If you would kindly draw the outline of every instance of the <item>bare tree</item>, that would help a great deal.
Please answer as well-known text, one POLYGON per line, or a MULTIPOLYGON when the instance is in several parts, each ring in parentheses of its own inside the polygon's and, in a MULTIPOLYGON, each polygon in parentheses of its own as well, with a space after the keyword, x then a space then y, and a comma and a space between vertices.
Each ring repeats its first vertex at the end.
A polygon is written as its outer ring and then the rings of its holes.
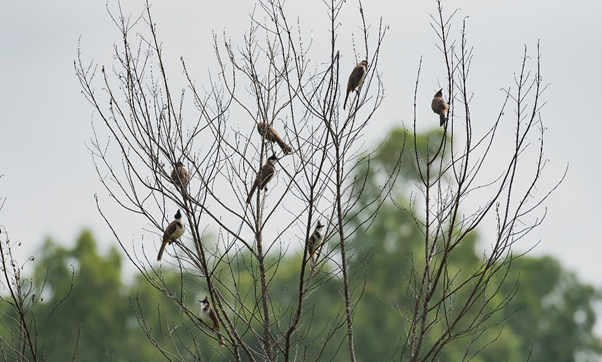
MULTIPOLYGON (((473 49, 468 45, 466 35, 466 20, 463 21, 458 41, 454 40, 451 30, 457 10, 445 16, 441 0, 437 0, 437 12, 432 18, 432 26, 439 39, 438 45, 447 72, 444 96, 450 102, 446 121, 442 114, 443 137, 431 140, 424 150, 416 143, 417 108, 428 106, 417 101, 420 73, 419 67, 414 100, 414 146, 411 151, 418 177, 417 190, 414 199, 420 199, 410 206, 397 205, 410 213, 424 236, 423 254, 407 258, 411 264, 411 272, 400 285, 401 294, 393 306, 404 322, 404 334, 401 339, 399 360, 418 361, 438 361, 446 345, 461 338, 467 343, 462 361, 471 359, 493 340, 476 342, 488 328, 504 321, 508 316, 499 316, 500 312, 514 296, 518 287, 518 281, 506 280, 514 258, 513 245, 542 222, 546 214, 533 216, 562 179, 550 190, 542 194, 537 192, 546 162, 543 151, 544 129, 540 113, 542 105, 541 97, 546 88, 541 81, 539 44, 535 61, 535 71, 529 71, 530 61, 526 48, 514 86, 504 89, 505 99, 494 122, 484 134, 476 134, 473 130, 471 103, 473 93, 468 83, 473 49), (450 265, 450 261, 462 257, 458 246, 468 239, 477 227, 495 218, 497 229, 490 250, 484 252, 479 267, 474 270, 459 270, 450 265), (503 123, 514 128, 514 144, 502 153, 506 159, 495 175, 490 173, 496 138, 503 123), (509 122, 503 115, 513 103, 514 122, 509 122), (510 293, 502 294, 500 288, 503 283, 515 283, 510 293), (481 206, 471 211, 466 200, 480 200, 481 206), (538 138, 538 143, 531 152, 533 137, 538 138)), ((439 103, 438 111, 433 107, 435 113, 440 113, 446 108, 439 103)))
POLYGON ((369 163, 370 155, 362 154, 362 135, 383 99, 383 86, 378 71, 379 55, 386 28, 380 23, 376 34, 371 36, 365 23, 361 1, 357 18, 361 31, 362 54, 343 61, 337 41, 338 17, 345 1, 325 2, 330 19, 330 54, 313 55, 311 44, 305 41, 300 26, 290 24, 282 1, 259 1, 257 14, 253 14, 250 28, 239 47, 214 35, 214 51, 218 67, 208 84, 198 85, 181 59, 186 88, 176 91, 164 63, 165 58, 148 2, 144 13, 134 20, 120 12, 110 16, 122 34, 122 43, 115 46, 116 65, 111 69, 84 64, 80 51, 74 65, 85 96, 100 117, 100 124, 110 133, 111 145, 96 133, 89 145, 101 181, 111 196, 122 208, 145 219, 157 246, 176 210, 180 210, 187 228, 183 238, 172 243, 162 261, 177 267, 182 276, 179 289, 170 288, 163 278, 163 270, 151 261, 140 241, 128 248, 108 217, 104 217, 129 258, 148 282, 167 296, 186 316, 185 332, 171 327, 156 338, 151 332, 142 313, 138 320, 153 344, 170 360, 204 359, 197 340, 225 340, 226 349, 215 348, 215 352, 234 360, 277 360, 320 359, 327 343, 343 344, 334 338, 338 329, 343 329, 350 360, 354 361, 353 316, 365 282, 365 275, 352 283, 350 260, 362 266, 362 260, 347 247, 357 235, 358 225, 369 225, 393 184, 396 167, 382 185, 378 197, 357 208, 363 189, 359 167, 369 163), (330 280, 339 280, 340 294, 339 312, 320 334, 320 343, 309 344, 304 338, 313 324, 312 306, 305 303, 309 295, 330 280), (219 331, 198 318, 200 305, 184 304, 185 276, 190 275, 206 290, 219 322, 219 331), (287 251, 303 254, 296 271, 295 298, 281 301, 274 293, 274 278, 282 269, 281 261, 287 251), (341 92, 353 67, 364 59, 370 64, 363 85, 349 96, 349 113, 340 113, 341 92), (307 243, 318 221, 325 225, 323 244, 319 248, 313 269, 307 243), (172 171, 180 162, 187 171, 187 183, 172 171), (192 336, 195 346, 181 345, 182 333, 192 336), (265 134, 270 127, 277 132, 280 142, 265 134), (131 39, 135 28, 140 37, 136 45, 131 39), (115 166, 114 151, 120 155, 121 166, 115 166), (275 149, 272 142, 278 142, 281 150, 275 149))
MULTIPOLYGON (((149 256, 141 237, 128 246, 98 202, 98 208, 131 261, 150 284, 167 296, 183 313, 186 322, 167 321, 159 336, 152 333, 138 299, 135 303, 140 324, 152 343, 170 360, 203 360, 203 341, 209 341, 215 353, 232 360, 321 360, 327 344, 346 347, 350 361, 355 361, 354 313, 366 282, 365 257, 352 243, 370 226, 397 179, 403 149, 370 198, 362 193, 371 172, 370 154, 362 154, 362 136, 383 99, 383 86, 378 69, 380 51, 386 28, 380 23, 376 34, 370 33, 359 1, 360 51, 354 50, 352 60, 340 56, 351 52, 338 47, 338 18, 345 1, 324 2, 330 21, 330 54, 315 54, 300 25, 289 22, 282 0, 259 1, 249 29, 238 46, 214 34, 214 51, 217 68, 207 83, 199 85, 181 58, 185 86, 178 90, 166 66, 160 40, 148 3, 141 17, 131 19, 120 11, 111 16, 123 39, 115 48, 116 63, 111 69, 83 62, 80 49, 74 65, 86 99, 92 104, 111 143, 95 131, 89 146, 102 184, 116 203, 144 220, 158 250, 161 240, 171 244, 161 263, 170 264, 181 272, 178 288, 169 287, 163 270, 149 256), (336 280, 340 295, 338 310, 316 339, 306 340, 312 326, 319 325, 307 300, 315 291, 336 280), (187 282, 202 285, 218 320, 207 324, 199 318, 199 304, 189 305, 184 298, 187 282), (282 263, 285 253, 303 255, 295 269, 295 282, 287 296, 275 295, 277 274, 291 267, 282 263), (339 112, 349 73, 364 59, 368 63, 366 80, 350 95, 348 113, 339 112), (180 240, 167 227, 179 209, 187 230, 180 240), (324 225, 324 244, 307 246, 318 222, 324 225), (193 345, 183 343, 185 335, 192 337, 193 345), (226 348, 216 347, 223 339, 226 348)), ((437 360, 446 345, 460 338, 468 339, 464 360, 468 360, 481 349, 474 346, 484 330, 501 320, 495 317, 517 291, 500 296, 500 285, 504 282, 513 258, 512 245, 541 223, 542 217, 528 224, 528 217, 548 196, 534 196, 544 166, 542 124, 539 114, 543 90, 538 55, 535 75, 527 71, 527 50, 514 88, 509 88, 496 121, 484 135, 473 134, 468 77, 472 56, 463 25, 458 44, 449 37, 453 15, 445 18, 440 0, 433 23, 447 72, 444 96, 450 104, 440 110, 444 132, 433 152, 420 150, 416 141, 417 95, 414 100, 414 147, 411 151, 419 177, 418 194, 421 200, 407 209, 424 235, 424 254, 411 259, 412 271, 401 283, 397 310, 404 323, 398 359, 413 361, 437 360), (460 244, 491 214, 498 220, 495 241, 477 270, 460 271, 449 268, 460 244), (515 105, 515 143, 500 174, 483 182, 484 165, 488 162, 503 113, 512 101, 515 105), (533 133, 541 138, 526 188, 524 175, 516 176, 533 133), (467 215, 464 205, 466 198, 485 193, 487 201, 467 215)))

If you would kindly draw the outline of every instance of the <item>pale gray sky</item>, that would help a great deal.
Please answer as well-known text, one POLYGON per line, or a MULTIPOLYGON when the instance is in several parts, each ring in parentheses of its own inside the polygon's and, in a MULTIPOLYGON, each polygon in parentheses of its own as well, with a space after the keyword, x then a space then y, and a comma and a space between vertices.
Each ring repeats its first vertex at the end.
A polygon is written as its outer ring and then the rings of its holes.
MULTIPOLYGON (((84 59, 108 66, 112 64, 113 43, 121 40, 107 13, 104 1, 55 0, 51 1, 1 1, 0 6, 0 175, 0 195, 8 198, 0 217, 0 223, 7 228, 12 238, 23 242, 22 254, 34 254, 46 235, 71 245, 83 227, 91 227, 99 242, 108 245, 116 242, 96 210, 93 195, 98 193, 107 211, 118 218, 127 215, 113 207, 98 179, 85 143, 92 135, 91 124, 93 110, 80 93, 80 87, 73 68, 80 36, 84 59)), ((549 254, 559 258, 566 268, 576 271, 581 279, 602 287, 600 260, 602 253, 602 141, 602 123, 598 109, 602 79, 602 0, 555 1, 547 0, 518 0, 491 2, 473 0, 445 1, 447 10, 461 8, 452 31, 458 33, 462 17, 468 16, 468 40, 474 47, 473 72, 470 86, 476 91, 473 103, 473 123, 487 125, 491 123, 505 94, 499 89, 513 85, 513 74, 518 71, 525 44, 535 57, 536 44, 540 39, 544 82, 551 85, 544 95, 547 104, 541 112, 546 128, 545 155, 549 162, 544 175, 543 191, 561 176, 567 164, 571 166, 566 180, 547 202, 547 220, 518 247, 521 251, 541 240, 533 255, 549 254)), ((414 82, 420 56, 424 60, 418 101, 424 102, 423 119, 430 119, 430 99, 439 82, 444 82, 440 54, 435 46, 436 37, 430 26, 430 14, 435 12, 435 1, 364 1, 367 20, 375 33, 379 16, 390 27, 381 56, 380 70, 385 78, 386 98, 374 121, 382 132, 371 137, 376 141, 391 127, 402 123, 411 126, 414 82)), ((170 1, 153 4, 153 12, 172 78, 180 77, 179 57, 183 56, 201 81, 214 64, 211 46, 213 29, 220 36, 225 28, 235 43, 241 39, 249 24, 248 15, 253 7, 251 1, 170 1)), ((290 17, 298 15, 305 30, 313 32, 317 48, 327 29, 322 2, 317 0, 314 6, 292 9, 290 17)), ((340 37, 357 31, 357 2, 347 0, 340 37)), ((341 39, 342 62, 351 69, 355 63, 350 41, 341 39)), ((122 0, 125 12, 141 13, 143 1, 122 0)), ((137 236, 134 229, 127 241, 137 236)), ((509 132, 500 136, 511 137, 509 132)))

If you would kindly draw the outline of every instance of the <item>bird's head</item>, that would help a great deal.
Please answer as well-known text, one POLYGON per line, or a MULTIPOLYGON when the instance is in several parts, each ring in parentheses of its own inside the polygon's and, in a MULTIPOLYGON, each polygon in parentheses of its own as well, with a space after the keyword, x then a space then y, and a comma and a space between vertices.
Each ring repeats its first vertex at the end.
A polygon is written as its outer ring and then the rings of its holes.
POLYGON ((317 222, 316 229, 321 230, 324 226, 320 221, 319 219, 317 222))
POLYGON ((364 60, 360 62, 360 65, 366 68, 366 69, 368 68, 368 64, 367 60, 364 60))
POLYGON ((442 97, 442 94, 443 88, 439 90, 435 95, 435 97, 442 97))
POLYGON ((181 161, 177 161, 175 164, 176 167, 183 167, 183 163, 181 161))
POLYGON ((176 219, 181 219, 182 216, 180 211, 178 208, 178 210, 174 217, 176 219))
POLYGON ((208 304, 209 306, 209 302, 207 296, 204 296, 206 297, 202 300, 199 300, 200 303, 203 308, 207 306, 208 304))
POLYGON ((268 128, 268 126, 266 123, 260 122, 259 121, 256 126, 258 132, 263 136, 265 136, 265 134, 268 128))
POLYGON ((273 166, 278 160, 278 159, 274 153, 273 155, 268 158, 268 160, 273 166))

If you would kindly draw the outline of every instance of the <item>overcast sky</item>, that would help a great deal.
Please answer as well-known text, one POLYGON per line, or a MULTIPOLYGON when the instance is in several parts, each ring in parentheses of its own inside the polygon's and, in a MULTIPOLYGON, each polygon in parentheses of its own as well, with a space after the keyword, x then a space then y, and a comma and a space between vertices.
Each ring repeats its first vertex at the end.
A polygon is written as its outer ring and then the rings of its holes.
MULTIPOLYGON (((112 64, 113 43, 121 41, 102 1, 14 1, 0 0, 0 175, 0 195, 8 198, 0 214, 0 224, 7 228, 12 238, 23 242, 22 255, 34 254, 47 235, 70 246, 84 226, 91 228, 104 249, 116 241, 96 209, 93 195, 98 193, 108 211, 125 218, 110 202, 97 177, 86 142, 92 135, 91 123, 93 110, 83 97, 73 67, 80 37, 84 59, 108 66, 112 64)), ((600 260, 602 253, 602 121, 599 110, 602 79, 602 0, 554 1, 550 0, 472 1, 444 1, 447 12, 460 7, 452 32, 458 33, 462 18, 467 16, 468 40, 474 47, 473 71, 470 87, 474 88, 473 120, 476 124, 491 125, 505 94, 499 89, 513 86, 513 73, 518 72, 525 44, 534 58, 538 39, 541 46, 543 80, 551 85, 543 96, 546 104, 541 113, 547 131, 545 135, 545 157, 549 160, 541 192, 551 187, 569 165, 566 180, 546 203, 547 219, 517 248, 524 250, 541 240, 533 255, 549 254, 558 258, 566 268, 575 271, 581 279, 602 287, 600 260)), ((430 14, 435 12, 435 1, 371 0, 364 3, 367 18, 375 33, 379 16, 391 27, 383 46, 380 66, 387 95, 373 122, 379 124, 367 143, 382 138, 386 130, 403 123, 411 126, 414 83, 419 60, 423 56, 423 71, 418 100, 424 102, 423 118, 436 121, 429 108, 431 95, 445 76, 441 71, 441 55, 435 46, 436 36, 430 26, 430 14)), ((249 24, 248 15, 253 9, 252 1, 158 1, 152 8, 172 78, 182 77, 178 59, 183 55, 201 81, 212 65, 212 29, 220 36, 225 29, 234 42, 240 41, 249 24)), ((299 16, 302 25, 317 38, 328 35, 321 0, 314 5, 292 10, 291 17, 299 16)), ((357 32, 357 2, 348 0, 342 16, 340 39, 357 32)), ((341 39, 342 63, 351 69, 355 59, 348 39, 341 39)), ((143 1, 122 0, 124 12, 142 13, 143 1)), ((137 231, 131 229, 131 240, 136 239, 137 231)), ((110 2, 109 7, 116 10, 116 3, 110 2)), ((511 130, 501 137, 511 137, 511 130)), ((480 230, 485 235, 492 230, 480 230)))

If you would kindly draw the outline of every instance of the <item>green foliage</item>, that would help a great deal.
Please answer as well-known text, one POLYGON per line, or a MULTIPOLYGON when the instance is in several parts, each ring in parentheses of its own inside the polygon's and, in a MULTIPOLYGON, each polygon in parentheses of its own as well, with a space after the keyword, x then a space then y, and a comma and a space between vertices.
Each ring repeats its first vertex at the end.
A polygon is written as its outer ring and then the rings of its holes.
POLYGON ((112 356, 117 347, 126 340, 128 333, 126 322, 130 313, 130 309, 125 289, 121 279, 121 256, 115 248, 111 249, 106 257, 98 256, 96 243, 90 231, 84 231, 77 240, 76 245, 72 250, 67 250, 48 239, 42 249, 42 256, 36 265, 34 278, 37 285, 41 285, 46 279, 46 289, 43 294, 45 302, 38 305, 36 313, 45 317, 70 292, 72 280, 72 271, 74 275, 71 293, 48 320, 39 337, 46 343, 55 343, 52 359, 64 361, 71 360, 77 339, 78 327, 80 330, 79 347, 77 353, 79 361, 96 361, 102 356, 112 356))
MULTIPOLYGON (((69 293, 73 274, 73 286, 70 294, 49 319, 38 338, 45 343, 55 343, 51 360, 70 361, 76 344, 78 329, 80 330, 79 345, 77 352, 77 361, 161 361, 166 360, 150 342, 140 323, 145 325, 149 334, 158 344, 171 346, 172 340, 163 338, 165 334, 172 334, 176 341, 173 346, 174 352, 187 356, 186 347, 192 346, 196 337, 181 309, 151 285, 141 276, 137 277, 131 287, 122 282, 121 257, 116 248, 111 248, 107 256, 98 255, 96 242, 89 231, 83 231, 72 250, 68 250, 49 239, 41 250, 42 255, 35 268, 35 282, 40 287, 45 279, 45 298, 36 311, 36 315, 45 316, 69 293)), ((163 276, 171 290, 175 291, 176 298, 193 310, 199 309, 198 299, 202 298, 199 279, 186 274, 182 280, 175 270, 168 270, 163 276)))
MULTIPOLYGON (((423 264, 422 235, 412 218, 406 211, 397 207, 390 203, 385 203, 375 221, 365 233, 359 243, 371 244, 375 251, 374 256, 368 263, 368 275, 366 289, 357 309, 355 329, 356 340, 366 342, 357 345, 356 352, 359 360, 369 360, 377 355, 379 359, 387 360, 400 354, 404 346, 408 325, 403 316, 411 315, 413 304, 413 295, 406 294, 405 283, 413 283, 411 271, 412 265, 419 269, 423 264)), ((517 349, 519 336, 506 330, 497 338, 501 326, 485 330, 479 341, 475 342, 472 349, 473 353, 483 347, 485 343, 498 338, 496 342, 484 350, 474 361, 526 361, 526 356, 517 349)), ((454 270, 460 276, 466 272, 471 272, 478 267, 479 258, 475 251, 477 237, 475 233, 460 245, 458 251, 450 261, 450 270, 454 270)), ((452 361, 461 360, 472 335, 451 343, 443 349, 441 360, 452 361)), ((498 320, 513 313, 509 310, 504 310, 498 320)), ((425 345, 433 344, 434 340, 425 340, 425 345)), ((464 297, 460 294, 454 299, 461 301, 464 297)))
MULTIPOLYGON (((592 333, 596 318, 592 305, 602 300, 602 295, 592 287, 580 283, 573 274, 563 270, 558 262, 550 257, 532 258, 523 256, 502 267, 491 288, 501 287, 501 291, 492 305, 503 304, 502 299, 513 294, 519 282, 518 291, 496 316, 475 334, 453 341, 442 351, 441 360, 461 360, 468 346, 471 346, 468 356, 478 353, 471 361, 575 361, 578 356, 602 356, 601 340, 592 333), (473 342, 475 336, 480 337, 473 342)), ((407 189, 399 184, 411 182, 419 178, 415 165, 434 151, 442 137, 441 130, 436 130, 414 137, 411 132, 403 129, 395 129, 381 146, 370 164, 369 179, 365 187, 366 200, 373 196, 381 183, 381 177, 393 171, 396 164, 401 165, 399 179, 391 195, 392 202, 384 202, 373 223, 359 232, 361 236, 356 242, 364 255, 374 255, 369 259, 365 293, 358 305, 355 320, 355 340, 363 342, 357 344, 356 352, 359 360, 389 359, 400 354, 406 337, 407 321, 403 318, 413 312, 413 297, 404 286, 413 284, 411 269, 414 265, 419 271, 424 261, 423 234, 408 211, 412 206, 408 198, 407 189)), ((459 277, 480 268, 480 257, 477 251, 477 236, 474 232, 464 240, 448 262, 451 274, 459 277)), ((461 290, 454 299, 461 302, 465 296, 461 290)), ((479 317, 473 313, 466 320, 479 317)), ((435 342, 427 339, 425 346, 435 342)))
POLYGON ((512 278, 518 278, 520 273, 520 288, 518 296, 508 306, 509 310, 519 310, 508 323, 511 329, 521 336, 521 350, 526 351, 532 346, 532 354, 531 361, 577 361, 576 356, 602 356, 602 341, 592 333, 596 318, 593 304, 602 300, 602 293, 591 286, 580 283, 574 274, 563 270, 559 262, 551 257, 533 258, 524 258, 517 259, 512 278))

